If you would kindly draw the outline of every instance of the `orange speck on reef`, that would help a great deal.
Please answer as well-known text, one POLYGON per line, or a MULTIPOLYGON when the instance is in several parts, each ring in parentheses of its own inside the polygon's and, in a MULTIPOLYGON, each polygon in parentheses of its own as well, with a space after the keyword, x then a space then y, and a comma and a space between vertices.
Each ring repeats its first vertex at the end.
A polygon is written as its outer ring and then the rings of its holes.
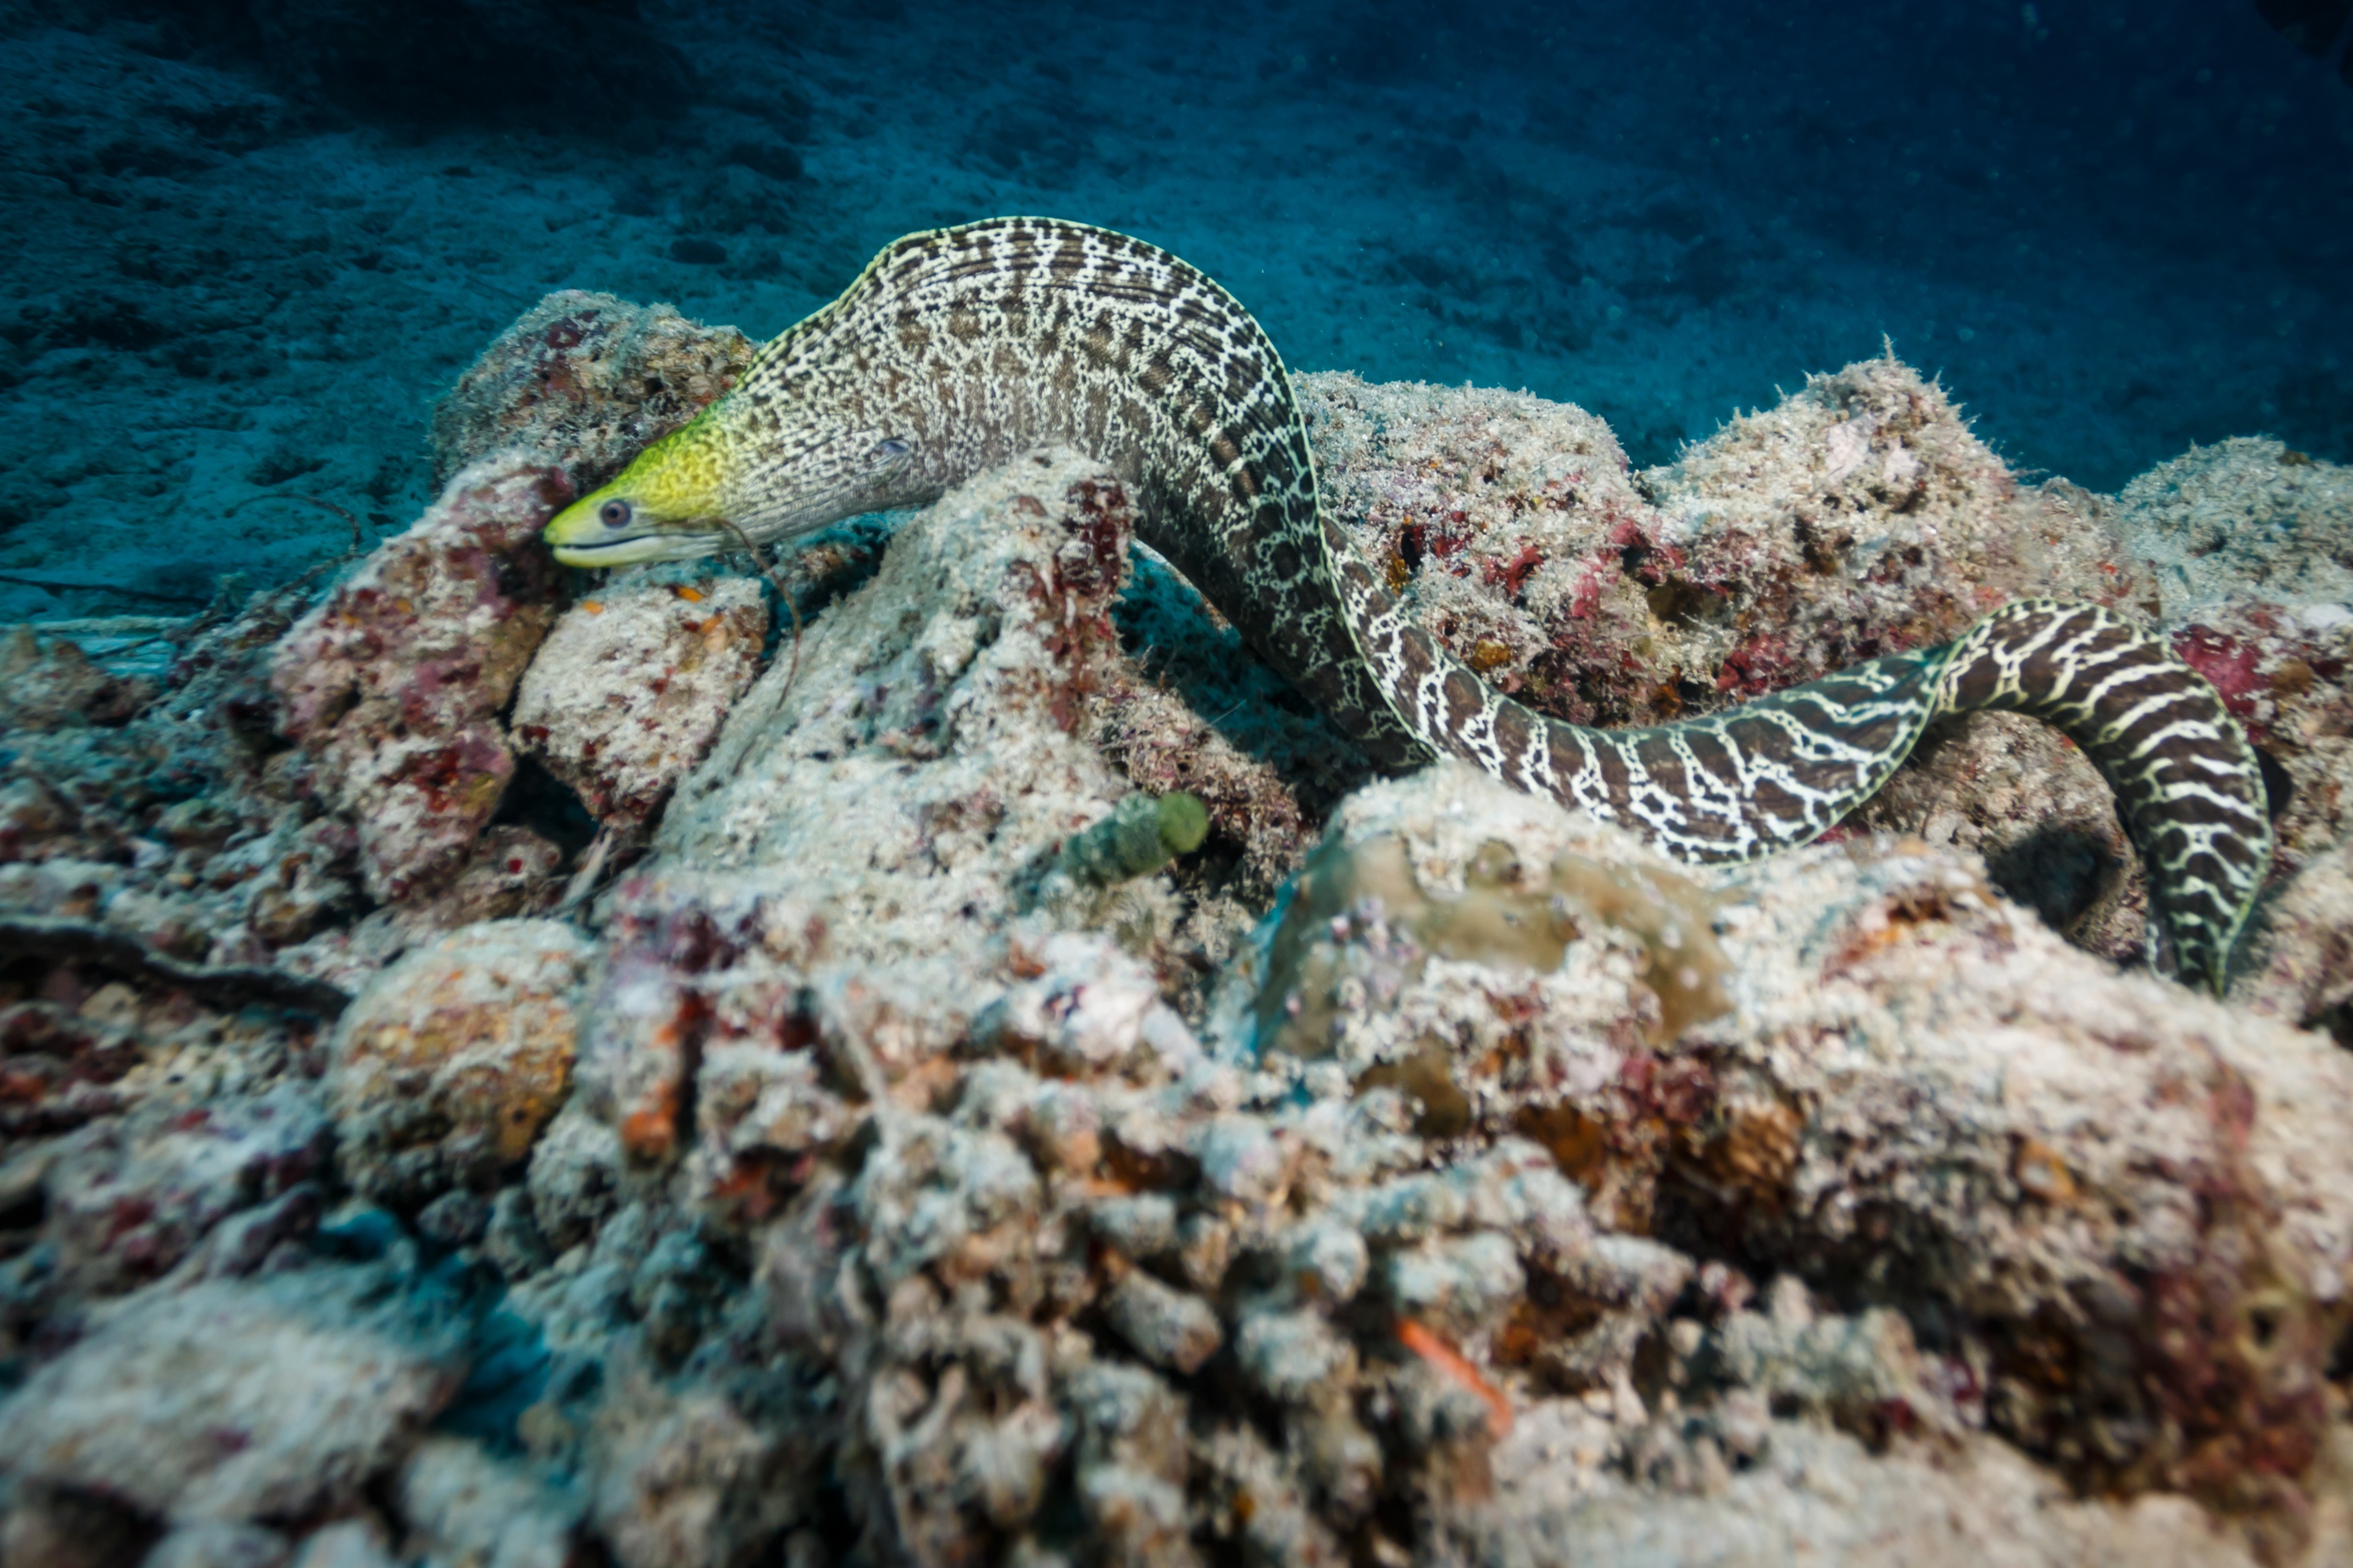
POLYGON ((581 606, 584 610, 592 615, 601 615, 605 609, 601 602, 591 599, 583 601, 581 606))
POLYGON ((665 1158, 676 1142, 677 1093, 673 1087, 663 1084, 649 1099, 650 1102, 625 1117, 619 1130, 622 1145, 628 1153, 643 1158, 665 1158))
POLYGON ((1398 1343, 1482 1399, 1488 1406, 1493 1435, 1499 1440, 1510 1433, 1514 1420, 1509 1397, 1487 1380, 1476 1366, 1439 1335, 1414 1319, 1399 1319, 1395 1331, 1398 1343))

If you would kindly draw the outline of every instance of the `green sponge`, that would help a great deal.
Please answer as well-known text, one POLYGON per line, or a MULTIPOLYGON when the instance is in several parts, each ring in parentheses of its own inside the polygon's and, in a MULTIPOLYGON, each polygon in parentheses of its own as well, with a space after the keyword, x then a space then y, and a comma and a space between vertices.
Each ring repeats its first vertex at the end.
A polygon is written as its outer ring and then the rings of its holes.
POLYGON ((1075 881, 1104 887, 1156 871, 1175 856, 1197 849, 1206 837, 1208 823, 1206 807, 1195 795, 1180 792, 1156 796, 1139 793, 1121 799, 1109 816, 1067 839, 1060 853, 1060 865, 1075 881))

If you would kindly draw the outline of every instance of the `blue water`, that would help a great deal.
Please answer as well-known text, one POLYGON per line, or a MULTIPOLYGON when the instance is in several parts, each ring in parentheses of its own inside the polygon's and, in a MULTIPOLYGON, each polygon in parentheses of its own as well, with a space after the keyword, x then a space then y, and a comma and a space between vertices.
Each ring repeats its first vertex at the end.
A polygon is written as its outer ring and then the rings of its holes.
POLYGON ((1257 312, 1294 367, 1524 388, 1602 414, 1642 465, 1882 343, 1942 379, 2015 468, 2108 490, 2194 442, 2264 432, 2322 458, 2353 461, 2353 93, 2334 54, 2303 55, 2246 0, 1819 6, 1271 4, 1252 7, 754 4, 751 0, 183 0, 182 5, 7 0, 0 14, 12 90, 1 103, 0 574, 71 587, 0 583, 0 618, 192 608, 224 574, 285 579, 347 542, 338 506, 375 535, 406 523, 427 497, 424 431, 432 399, 497 331, 549 287, 596 287, 769 336, 834 293, 883 242, 911 228, 1022 209, 1103 223, 1162 242, 1218 276, 1257 312))

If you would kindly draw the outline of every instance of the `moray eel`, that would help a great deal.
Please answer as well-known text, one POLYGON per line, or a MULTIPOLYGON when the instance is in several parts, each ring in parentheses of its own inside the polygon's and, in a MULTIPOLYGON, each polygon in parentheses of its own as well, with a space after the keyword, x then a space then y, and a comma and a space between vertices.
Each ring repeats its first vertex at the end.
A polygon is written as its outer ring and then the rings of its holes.
POLYGON ((1552 720, 1495 691, 1413 622, 1323 508, 1308 435, 1280 356, 1253 319, 1221 288, 1186 263, 1138 239, 1057 219, 1004 218, 907 236, 885 248, 839 298, 764 346, 731 391, 551 521, 545 535, 560 562, 586 568, 693 556, 806 532, 860 513, 924 503, 1030 447, 1067 442, 1108 465, 1139 500, 1137 534, 1184 574, 1268 661, 1391 770, 1461 756, 1508 783, 1630 828, 1687 862, 1743 861, 1810 842, 1878 789, 1938 715, 1989 708, 2031 713, 2063 730, 2104 772, 2148 874, 2151 960, 2217 992, 2270 859, 2271 832, 2256 757, 2213 689, 2153 634, 2101 607, 2034 600, 1996 610, 1951 644, 1877 659, 1732 710, 1655 728, 1604 731, 1552 720))

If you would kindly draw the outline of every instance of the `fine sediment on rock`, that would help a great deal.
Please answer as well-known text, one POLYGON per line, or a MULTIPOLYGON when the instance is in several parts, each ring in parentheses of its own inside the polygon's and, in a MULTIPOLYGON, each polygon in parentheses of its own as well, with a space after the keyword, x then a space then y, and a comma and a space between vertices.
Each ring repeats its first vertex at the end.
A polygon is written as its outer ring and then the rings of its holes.
POLYGON ((2353 1316, 2347 776, 2353 620, 2330 560, 2353 534, 2343 472, 2255 440, 2192 451, 2112 499, 2014 479, 1934 387, 1892 359, 1848 367, 1644 474, 1583 411, 1507 394, 1301 378, 1340 514, 1438 636, 1526 700, 1579 721, 1654 721, 1942 636, 2025 592, 2089 596, 2161 621, 2276 765, 2280 872, 2225 1003, 2138 970, 2137 877, 2103 785, 2043 731, 1990 717, 1950 726, 1830 844, 1705 873, 1454 766, 1377 784, 1131 534, 1136 494, 1080 454, 1028 453, 909 518, 787 543, 765 584, 705 562, 567 584, 532 537, 547 506, 723 389, 746 345, 668 313, 565 293, 518 321, 443 405, 443 500, 308 608, 289 594, 190 627, 163 675, 123 673, 35 633, 12 637, 0 789, 0 913, 41 945, 0 954, 1 1551, 187 1563, 1222 1561, 2309 1564, 2353 1555, 2353 1428, 2338 1346, 2353 1316), (770 585, 805 624, 769 649, 770 585))
POLYGON ((557 621, 521 683, 512 723, 521 748, 542 758, 600 822, 635 829, 658 814, 680 777, 701 760, 734 700, 757 673, 769 619, 760 583, 733 578, 607 591, 575 605, 557 621))

